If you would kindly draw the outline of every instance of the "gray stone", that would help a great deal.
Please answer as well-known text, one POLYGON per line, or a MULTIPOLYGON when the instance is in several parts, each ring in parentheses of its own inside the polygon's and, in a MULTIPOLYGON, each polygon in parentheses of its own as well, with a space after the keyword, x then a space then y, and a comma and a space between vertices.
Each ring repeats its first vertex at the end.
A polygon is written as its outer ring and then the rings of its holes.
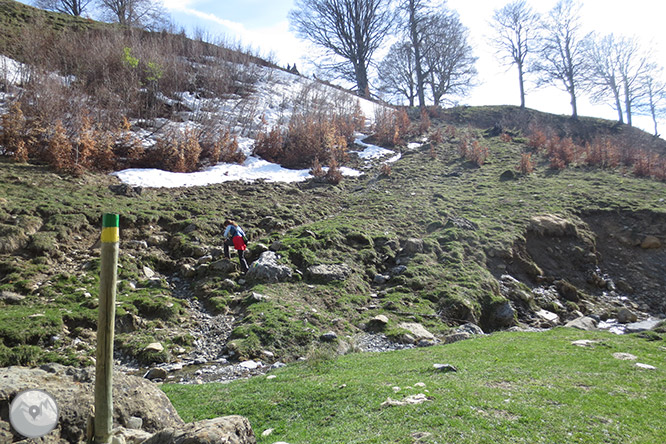
POLYGON ((433 364, 434 369, 440 372, 446 373, 447 372, 457 372, 457 368, 454 366, 450 364, 439 364, 435 363, 437 364, 433 364))
POLYGON ((252 263, 249 270, 246 275, 246 279, 274 283, 287 280, 291 278, 293 273, 289 266, 278 264, 278 258, 277 254, 271 251, 267 251, 262 253, 258 260, 252 263))
POLYGON ((144 378, 151 380, 159 379, 164 380, 167 378, 167 372, 164 368, 155 367, 150 369, 144 374, 144 378))
POLYGON ((3 302, 7 304, 18 304, 22 302, 25 298, 25 296, 9 291, 2 290, 4 291, 0 291, 0 302, 3 302))
POLYGON ((378 274, 374 276, 373 281, 375 284, 382 285, 386 283, 390 278, 390 276, 383 274, 378 274))
POLYGON ((410 238, 403 242, 403 248, 402 246, 401 254, 408 256, 413 256, 419 253, 423 253, 424 249, 423 239, 414 238, 410 238))
POLYGON ((586 331, 595 330, 598 323, 592 318, 587 316, 584 316, 573 320, 566 323, 565 326, 566 327, 574 328, 586 331))
POLYGON ((390 271, 390 275, 393 276, 397 276, 403 274, 407 269, 408 268, 404 265, 399 265, 395 267, 393 267, 390 271))
POLYGON ((146 352, 154 352, 159 353, 165 350, 162 344, 158 342, 154 342, 156 343, 151 343, 146 346, 143 351, 146 352))
POLYGON ((146 278, 150 279, 151 278, 155 276, 155 272, 149 267, 144 265, 142 270, 146 278))
POLYGON ((646 249, 657 249, 661 247, 662 245, 661 241, 656 237, 651 235, 645 237, 641 243, 641 248, 646 249))
POLYGON ((449 344, 463 340, 469 339, 472 335, 470 333, 466 332, 458 332, 460 333, 456 333, 448 335, 444 337, 443 341, 445 344, 449 344))
POLYGON ((367 326, 369 330, 383 330, 386 326, 388 324, 389 320, 386 315, 377 315, 368 322, 367 326))
POLYGON ((126 427, 129 429, 133 429, 137 430, 142 429, 143 423, 143 419, 139 417, 134 416, 130 417, 126 420, 126 427))
POLYGON ((256 303, 260 302, 264 302, 270 300, 270 297, 253 291, 249 297, 250 302, 256 302, 256 303))
POLYGON ((196 276, 196 270, 192 265, 188 264, 184 264, 182 265, 181 266, 181 274, 186 278, 192 278, 196 276))
POLYGON ((549 326, 555 326, 560 323, 560 319, 558 315, 546 310, 542 309, 536 312, 535 311, 535 316, 539 319, 544 322, 549 326))
POLYGON ((236 266, 231 260, 227 259, 223 259, 210 263, 210 269, 220 272, 225 273, 230 273, 235 271, 236 266))
POLYGON ((481 328, 477 325, 473 323, 466 323, 456 328, 456 331, 462 333, 467 333, 471 335, 483 335, 485 334, 481 328))
POLYGON ((495 328, 500 328, 512 326, 515 322, 515 311, 511 305, 509 301, 504 301, 503 303, 496 305, 493 309, 491 313, 490 320, 490 324, 495 328))
MULTIPOLYGON (((55 398, 60 411, 60 420, 53 432, 38 442, 47 443, 74 443, 85 442, 86 424, 94 402, 94 368, 79 368, 51 365, 45 369, 18 367, 0 368, 0 412, 7 412, 11 401, 20 392, 24 390, 38 388, 47 392, 55 398)), ((156 385, 141 377, 126 375, 120 372, 114 372, 113 378, 114 424, 127 424, 131 417, 138 417, 142 419, 144 430, 153 433, 168 427, 178 428, 184 424, 164 393, 156 385)), ((3 435, 4 431, 10 431, 10 425, 6 422, 7 418, 4 413, 0 419, 0 442, 12 442, 12 435, 3 435)))
POLYGON ((430 340, 434 340, 435 336, 424 328, 421 324, 417 323, 400 323, 397 327, 406 330, 412 335, 414 336, 417 341, 423 339, 430 340))
POLYGON ((637 333, 652 330, 656 328, 664 320, 647 320, 645 321, 630 323, 626 325, 626 333, 637 333))
POLYGON ((241 416, 228 416, 226 417, 217 418, 190 423, 177 429, 173 428, 163 429, 141 444, 256 444, 256 439, 251 426, 248 420, 241 416))
POLYGON ((323 342, 331 342, 335 341, 338 337, 336 333, 332 331, 330 331, 321 335, 320 338, 323 342))
POLYGON ((617 318, 618 322, 623 324, 632 323, 636 322, 638 319, 637 315, 633 312, 627 308, 622 308, 618 311, 617 316, 617 318))
POLYGON ((314 281, 326 283, 336 281, 345 281, 351 274, 352 270, 347 264, 322 264, 320 265, 313 265, 307 268, 307 276, 314 281))

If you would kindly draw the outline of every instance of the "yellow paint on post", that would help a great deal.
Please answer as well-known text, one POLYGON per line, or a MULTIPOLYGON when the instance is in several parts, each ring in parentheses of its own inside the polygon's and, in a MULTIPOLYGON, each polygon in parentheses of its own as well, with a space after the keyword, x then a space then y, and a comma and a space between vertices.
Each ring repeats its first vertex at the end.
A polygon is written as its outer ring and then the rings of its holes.
POLYGON ((103 227, 101 237, 101 241, 104 243, 110 243, 119 242, 119 214, 104 214, 103 219, 103 227))

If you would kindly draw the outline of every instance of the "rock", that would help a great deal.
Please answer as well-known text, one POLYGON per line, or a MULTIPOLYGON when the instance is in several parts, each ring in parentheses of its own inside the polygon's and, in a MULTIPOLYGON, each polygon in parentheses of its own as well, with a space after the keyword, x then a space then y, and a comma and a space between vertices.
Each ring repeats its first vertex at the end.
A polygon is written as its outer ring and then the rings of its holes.
POLYGON ((613 357, 616 359, 621 360, 636 360, 637 358, 638 357, 632 354, 628 353, 617 352, 619 353, 613 353, 613 357))
POLYGON ((221 259, 217 261, 210 263, 210 269, 223 273, 230 273, 235 271, 236 267, 235 263, 231 260, 224 258, 226 259, 221 259))
POLYGON ((150 369, 144 374, 144 378, 151 380, 159 379, 164 380, 167 378, 167 372, 164 368, 154 367, 150 369))
POLYGON ((457 368, 454 366, 450 364, 433 364, 433 368, 438 371, 441 372, 445 373, 450 372, 457 372, 457 368))
POLYGON ((390 320, 384 315, 377 315, 369 321, 367 325, 367 329, 376 331, 380 331, 384 329, 390 320))
POLYGON ((421 324, 417 323, 400 323, 397 327, 406 330, 418 341, 422 339, 430 340, 434 340, 435 336, 424 328, 421 324))
POLYGON ((277 263, 278 258, 277 254, 271 251, 267 251, 262 253, 258 260, 252 263, 249 270, 246 275, 247 279, 252 279, 265 282, 274 283, 287 280, 291 278, 293 273, 290 267, 283 265, 277 263))
POLYGON ((494 305, 491 311, 490 316, 489 322, 492 328, 502 328, 512 326, 515 322, 515 311, 511 305, 509 301, 505 301, 494 305))
POLYGON ((249 297, 249 301, 257 303, 261 302, 265 302, 271 299, 270 298, 270 297, 253 291, 249 297))
POLYGON ((320 340, 322 340, 324 342, 331 342, 335 341, 338 337, 336 333, 332 331, 328 331, 330 332, 325 333, 320 336, 320 340))
POLYGON ((414 238, 410 238, 403 242, 402 249, 400 253, 406 256, 411 257, 419 253, 423 253, 424 249, 423 239, 414 238))
POLYGON ((390 271, 390 276, 398 276, 404 273, 407 269, 408 268, 404 265, 399 265, 395 267, 393 267, 390 271))
POLYGON ((597 321, 595 321, 592 317, 584 316, 573 320, 566 323, 565 326, 566 327, 574 328, 586 331, 595 330, 597 325, 597 321))
POLYGON ((124 246, 128 248, 139 249, 140 249, 144 250, 148 248, 148 244, 146 241, 140 240, 130 240, 126 242, 124 246))
POLYGON ((638 368, 645 370, 656 370, 656 367, 653 366, 648 364, 641 363, 637 363, 634 365, 638 368))
POLYGON ((571 342, 572 345, 580 347, 589 348, 593 347, 598 341, 592 340, 578 340, 571 342))
POLYGON ((262 366, 261 363, 251 360, 246 361, 242 362, 238 365, 241 367, 249 370, 253 370, 258 368, 262 366))
POLYGON ((568 220, 555 215, 550 214, 546 215, 534 216, 530 221, 528 228, 528 230, 533 231, 543 236, 551 236, 560 237, 568 235, 573 235, 577 232, 575 226, 568 220))
POLYGON ((178 429, 170 428, 160 431, 141 444, 256 444, 256 438, 248 420, 241 416, 228 416, 224 417, 200 421, 188 424, 178 429))
POLYGON ((396 406, 412 405, 416 404, 420 404, 427 401, 430 401, 432 398, 427 397, 424 393, 418 393, 420 394, 412 395, 407 397, 402 400, 394 400, 389 397, 386 401, 381 404, 381 407, 396 406))
POLYGON ((143 189, 139 186, 131 186, 127 184, 119 184, 117 185, 110 185, 109 190, 115 194, 128 197, 136 197, 142 194, 143 189))
POLYGON ((542 309, 536 312, 535 311, 535 316, 539 319, 544 322, 551 327, 558 325, 560 323, 560 319, 558 315, 546 310, 542 309))
POLYGON ((182 264, 181 267, 181 274, 186 278, 191 278, 195 277, 197 272, 195 268, 192 265, 188 264, 182 264))
POLYGON ((618 322, 623 324, 632 323, 636 322, 638 319, 637 315, 626 307, 622 307, 618 312, 616 317, 617 317, 618 322))
POLYGON ((25 298, 25 296, 10 291, 2 290, 4 291, 0 291, 0 302, 4 302, 4 303, 12 305, 15 304, 20 304, 25 298))
POLYGON ((129 429, 134 429, 138 430, 142 429, 143 423, 143 422, 142 418, 134 416, 132 416, 126 420, 126 427, 129 429))
POLYGON ((386 283, 390 278, 390 276, 388 275, 382 274, 378 274, 374 276, 373 281, 375 284, 382 285, 386 283))
POLYGON ((457 333, 451 334, 444 337, 443 342, 446 344, 450 344, 456 342, 457 342, 468 339, 472 336, 467 332, 459 332, 457 333))
POLYGON ((149 267, 147 266, 143 266, 142 270, 145 277, 149 279, 155 276, 155 272, 149 267))
POLYGON ((197 265, 208 264, 210 264, 213 260, 213 256, 209 254, 201 256, 197 260, 197 265))
POLYGON ((456 328, 456 332, 463 333, 467 333, 471 335, 483 335, 485 334, 481 328, 477 325, 473 323, 468 322, 456 328))
POLYGON ((554 282, 556 288, 565 300, 573 302, 579 302, 580 298, 576 287, 565 280, 559 280, 554 282))
POLYGON ((657 237, 650 235, 645 237, 641 243, 641 248, 646 249, 656 249, 661 248, 662 244, 660 240, 657 237))
POLYGON ((123 315, 115 317, 115 333, 119 334, 126 333, 130 333, 135 331, 144 325, 144 321, 139 317, 131 313, 126 313, 123 315))
POLYGON ((351 274, 352 270, 347 264, 322 264, 320 265, 313 265, 307 268, 307 275, 309 279, 318 282, 326 283, 336 281, 345 281, 351 274))
MULTIPOLYGON (((60 412, 60 421, 45 443, 76 443, 85 441, 86 423, 94 403, 94 368, 76 368, 57 365, 50 365, 43 368, 28 368, 15 366, 0 369, 0 412, 8 412, 10 401, 22 390, 38 388, 47 392, 55 398, 60 412)), ((164 393, 156 385, 141 377, 126 375, 120 372, 113 373, 114 424, 128 424, 132 417, 142 418, 144 431, 154 432, 169 427, 180 427, 184 424, 164 393)), ((5 413, 0 418, 0 441, 4 442, 3 430, 10 430, 5 413)))
POLYGON ((147 244, 150 246, 161 246, 166 244, 167 242, 167 238, 162 235, 154 234, 149 236, 147 240, 147 244))
POLYGON ((158 342, 154 342, 156 343, 151 343, 146 346, 143 351, 149 353, 159 353, 165 350, 162 344, 158 342))
POLYGON ((512 170, 506 170, 500 175, 499 180, 502 181, 507 181, 514 180, 516 177, 516 173, 512 170))
POLYGON ((121 427, 117 427, 112 430, 112 443, 115 442, 130 444, 139 444, 150 438, 154 434, 139 429, 135 429, 128 427, 127 428, 121 427))
POLYGON ((637 333, 652 330, 656 328, 664 320, 647 320, 645 321, 630 323, 626 325, 626 333, 637 333))

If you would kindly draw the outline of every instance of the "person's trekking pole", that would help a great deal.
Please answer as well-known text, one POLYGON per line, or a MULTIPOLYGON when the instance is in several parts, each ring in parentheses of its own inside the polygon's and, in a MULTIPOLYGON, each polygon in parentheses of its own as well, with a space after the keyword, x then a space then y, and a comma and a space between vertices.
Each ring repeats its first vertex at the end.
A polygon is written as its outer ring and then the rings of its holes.
POLYGON ((94 440, 95 444, 110 443, 113 420, 112 381, 113 369, 113 350, 118 256, 119 252, 119 214, 104 214, 101 238, 101 263, 99 301, 97 343, 95 389, 94 440))

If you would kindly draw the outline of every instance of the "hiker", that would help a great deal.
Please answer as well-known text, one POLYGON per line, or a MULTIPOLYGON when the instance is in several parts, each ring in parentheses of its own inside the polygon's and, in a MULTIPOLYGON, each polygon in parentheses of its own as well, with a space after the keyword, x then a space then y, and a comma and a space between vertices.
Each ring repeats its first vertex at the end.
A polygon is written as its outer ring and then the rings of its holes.
POLYGON ((234 247, 238 254, 242 274, 245 274, 249 268, 245 258, 245 251, 247 247, 245 240, 245 234, 241 227, 234 221, 227 219, 224 223, 225 230, 224 233, 224 254, 227 259, 231 258, 229 249, 230 245, 234 247))

